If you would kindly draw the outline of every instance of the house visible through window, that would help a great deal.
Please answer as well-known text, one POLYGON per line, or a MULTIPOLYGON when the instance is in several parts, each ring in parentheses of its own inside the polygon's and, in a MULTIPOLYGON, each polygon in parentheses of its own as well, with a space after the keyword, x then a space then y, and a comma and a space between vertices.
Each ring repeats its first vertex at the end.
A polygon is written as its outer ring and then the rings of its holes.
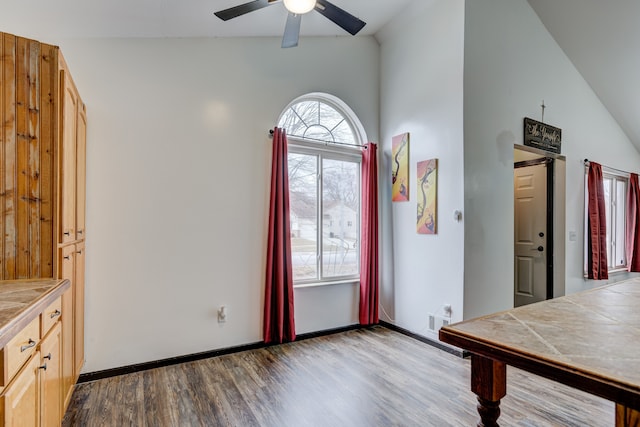
POLYGON ((290 212, 293 274, 295 285, 321 284, 329 282, 358 280, 359 276, 361 179, 361 151, 362 135, 361 126, 351 111, 340 101, 326 94, 312 94, 297 99, 282 114, 278 125, 287 132, 289 153, 288 158, 290 197, 290 212))
MULTIPOLYGON (((622 174, 619 174, 603 171, 603 181, 606 222, 606 240, 608 268, 609 272, 626 269, 627 263, 625 236, 626 218, 626 201, 629 177, 622 174)), ((585 191, 585 275, 587 270, 588 221, 588 191, 585 191)), ((585 188, 587 188, 587 178, 585 174, 585 188)))

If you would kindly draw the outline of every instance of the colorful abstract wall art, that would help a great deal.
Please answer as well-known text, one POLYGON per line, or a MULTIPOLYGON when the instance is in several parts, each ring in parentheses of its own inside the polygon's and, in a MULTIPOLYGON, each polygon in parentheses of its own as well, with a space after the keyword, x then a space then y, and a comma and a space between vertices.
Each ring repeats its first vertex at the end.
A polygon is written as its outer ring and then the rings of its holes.
POLYGON ((417 234, 437 234, 437 175, 438 159, 431 159, 417 163, 417 234))
POLYGON ((409 132, 392 137, 392 201, 409 201, 409 132))

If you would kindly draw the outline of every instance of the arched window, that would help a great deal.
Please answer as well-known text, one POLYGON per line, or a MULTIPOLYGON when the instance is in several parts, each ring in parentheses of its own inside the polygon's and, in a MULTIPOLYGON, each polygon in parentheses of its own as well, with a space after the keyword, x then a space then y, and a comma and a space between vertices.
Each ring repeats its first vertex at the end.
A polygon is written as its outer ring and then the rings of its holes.
POLYGON ((351 109, 341 100, 328 94, 312 93, 295 99, 285 109, 278 120, 278 126, 285 129, 289 142, 288 164, 289 168, 290 208, 292 255, 294 282, 295 286, 305 286, 341 282, 349 283, 359 280, 359 268, 361 196, 361 147, 367 140, 363 127, 351 109))
POLYGON ((367 139, 363 127, 353 111, 342 101, 337 97, 323 93, 311 93, 295 99, 282 113, 278 122, 278 126, 286 130, 287 136, 307 140, 358 146, 366 143, 367 139))

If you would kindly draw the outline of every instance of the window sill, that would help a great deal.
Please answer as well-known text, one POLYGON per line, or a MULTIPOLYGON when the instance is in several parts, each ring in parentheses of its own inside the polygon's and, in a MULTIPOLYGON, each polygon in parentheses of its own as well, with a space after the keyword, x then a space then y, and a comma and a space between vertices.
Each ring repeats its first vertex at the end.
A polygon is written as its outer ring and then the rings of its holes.
MULTIPOLYGON (((624 273, 629 273, 627 268, 626 266, 624 267, 618 268, 610 270, 608 270, 608 274, 611 275, 616 275, 624 273)), ((592 279, 588 279, 588 274, 585 272, 583 272, 583 278, 589 280, 594 280, 592 279)), ((608 279, 603 279, 606 280, 608 279)))
POLYGON ((298 284, 294 284, 294 289, 310 288, 319 287, 339 285, 352 284, 358 284, 360 279, 344 279, 342 280, 331 281, 319 282, 306 283, 298 284))

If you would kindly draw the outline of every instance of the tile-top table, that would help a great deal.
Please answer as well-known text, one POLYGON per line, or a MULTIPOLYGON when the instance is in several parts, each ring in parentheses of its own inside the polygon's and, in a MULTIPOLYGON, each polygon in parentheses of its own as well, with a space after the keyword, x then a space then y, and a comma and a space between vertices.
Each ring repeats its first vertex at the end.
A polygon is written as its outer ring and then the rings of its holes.
POLYGON ((616 426, 640 426, 640 279, 634 279, 592 290, 529 305, 443 327, 439 333, 440 340, 469 351, 471 355, 471 389, 478 397, 479 426, 497 426, 500 399, 506 395, 506 365, 510 365, 607 399, 616 403, 616 426))

